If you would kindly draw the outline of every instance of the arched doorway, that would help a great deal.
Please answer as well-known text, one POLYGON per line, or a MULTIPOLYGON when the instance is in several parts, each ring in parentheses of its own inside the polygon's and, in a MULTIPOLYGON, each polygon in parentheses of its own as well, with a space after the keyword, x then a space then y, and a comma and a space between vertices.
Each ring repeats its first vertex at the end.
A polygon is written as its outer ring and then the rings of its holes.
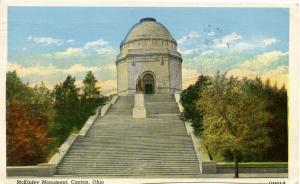
POLYGON ((143 78, 143 82, 144 92, 146 94, 154 94, 155 92, 155 83, 153 75, 151 73, 147 73, 143 76, 142 80, 143 78))

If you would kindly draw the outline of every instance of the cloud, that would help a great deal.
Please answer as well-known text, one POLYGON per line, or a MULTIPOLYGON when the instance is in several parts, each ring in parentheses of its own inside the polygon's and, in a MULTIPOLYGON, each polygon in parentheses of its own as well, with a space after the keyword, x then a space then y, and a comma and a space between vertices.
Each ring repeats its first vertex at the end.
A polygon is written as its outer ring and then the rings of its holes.
POLYGON ((96 52, 99 54, 105 54, 115 52, 115 50, 113 48, 109 47, 105 48, 100 48, 96 49, 96 52))
POLYGON ((179 49, 179 52, 184 55, 189 55, 193 54, 196 50, 197 49, 181 49, 183 50, 179 49))
MULTIPOLYGON (((98 40, 90 42, 87 42, 83 47, 79 47, 75 48, 74 47, 70 47, 62 51, 58 51, 53 53, 50 53, 46 54, 46 56, 51 58, 55 57, 60 58, 81 57, 86 57, 97 54, 101 55, 106 54, 115 54, 115 50, 110 46, 108 46, 108 42, 102 39, 98 39, 98 40), (107 47, 102 47, 105 46, 107 47)), ((68 40, 69 43, 73 43, 75 41, 73 40, 68 40)))
POLYGON ((258 75, 254 72, 246 69, 234 68, 227 72, 227 76, 234 76, 239 78, 243 78, 246 77, 252 79, 253 79, 258 75))
POLYGON ((59 46, 64 44, 64 40, 52 38, 50 37, 34 37, 30 36, 27 38, 30 42, 31 41, 37 44, 53 45, 57 45, 59 46))
POLYGON ((178 40, 177 41, 178 44, 181 45, 187 42, 192 39, 199 38, 200 36, 201 35, 197 32, 191 31, 189 34, 182 37, 178 40))
POLYGON ((109 43, 108 41, 101 39, 99 39, 95 41, 88 42, 85 44, 84 49, 94 49, 99 47, 108 45, 109 43))
MULTIPOLYGON (((117 81, 115 80, 105 80, 103 81, 98 81, 96 84, 97 87, 100 87, 101 94, 105 95, 116 94, 117 92, 117 81)), ((44 82, 43 80, 45 87, 51 90, 53 90, 56 84, 52 83, 44 82)), ((83 87, 83 80, 75 80, 75 85, 80 88, 83 87)), ((31 82, 33 83, 29 83, 30 88, 31 87, 40 86, 41 84, 41 82, 31 82)))
POLYGON ((65 74, 70 74, 75 75, 81 73, 85 73, 89 71, 96 72, 101 72, 106 71, 115 72, 115 65, 113 64, 100 67, 90 67, 84 66, 81 64, 76 64, 68 68, 59 68, 56 66, 51 65, 45 66, 22 67, 21 65, 14 63, 9 63, 8 66, 8 70, 11 71, 15 70, 20 77, 23 77, 33 75, 43 76, 48 75, 60 73, 65 74))
POLYGON ((250 53, 246 52, 221 52, 218 50, 211 49, 213 50, 206 50, 201 52, 193 53, 193 55, 183 55, 183 86, 184 88, 191 84, 195 82, 197 78, 200 74, 207 75, 212 75, 219 71, 222 73, 227 72, 228 76, 232 75, 241 78, 246 77, 250 78, 261 77, 264 81, 268 77, 274 85, 277 80, 279 85, 286 84, 287 80, 286 80, 288 73, 287 69, 289 64, 288 61, 288 52, 284 52, 279 50, 275 50, 266 52, 254 52, 250 53))
POLYGON ((275 51, 265 52, 255 57, 255 58, 247 60, 242 63, 240 67, 243 68, 245 68, 256 71, 264 71, 275 65, 282 64, 284 64, 280 61, 285 61, 284 59, 288 60, 287 59, 288 54, 289 53, 285 52, 274 50, 275 51))
POLYGON ((117 80, 105 80, 103 81, 98 81, 96 85, 102 88, 99 89, 104 92, 102 93, 105 95, 107 95, 117 93, 117 80))
MULTIPOLYGON (((101 94, 105 95, 116 94, 117 92, 117 81, 115 80, 100 80, 102 81, 97 81, 96 86, 99 87, 100 87, 101 94)), ((76 80, 75 83, 76 86, 79 87, 83 87, 83 80, 76 80)))
POLYGON ((13 71, 15 70, 20 77, 22 77, 34 74, 45 75, 49 75, 57 72, 58 70, 55 66, 51 65, 47 66, 37 66, 27 67, 23 67, 20 65, 16 63, 8 63, 8 69, 9 71, 13 71))
POLYGON ((260 42, 263 47, 266 47, 271 45, 279 41, 277 39, 273 37, 274 38, 265 39, 260 42))
POLYGON ((227 76, 233 76, 237 77, 241 79, 245 77, 252 79, 253 79, 256 77, 261 77, 261 78, 263 81, 270 80, 271 84, 275 85, 276 84, 280 87, 283 85, 288 85, 288 66, 286 66, 282 65, 270 70, 265 72, 266 73, 257 73, 257 72, 246 69, 234 69, 230 70, 227 74, 227 76))
MULTIPOLYGON (((46 82, 43 81, 44 86, 49 89, 52 90, 53 90, 55 85, 50 83, 46 82)), ((30 87, 41 86, 41 82, 36 82, 32 83, 29 83, 29 85, 30 87)))
POLYGON ((198 77, 201 74, 195 69, 191 69, 183 68, 182 71, 182 75, 183 81, 182 88, 184 89, 188 87, 189 85, 193 84, 197 81, 198 77))
POLYGON ((78 87, 82 86, 82 81, 88 71, 92 71, 95 75, 96 79, 100 81, 99 84, 102 89, 101 89, 104 93, 109 94, 116 92, 116 81, 114 80, 116 72, 116 68, 114 64, 105 65, 100 67, 92 66, 91 67, 80 64, 75 64, 70 67, 66 68, 60 68, 56 66, 51 65, 45 66, 38 66, 24 67, 16 63, 8 63, 8 70, 11 71, 15 70, 24 82, 28 83, 32 86, 39 84, 43 81, 48 89, 52 89, 57 84, 65 80, 66 76, 70 74, 76 78, 76 83, 75 83, 78 87))
POLYGON ((258 48, 264 48, 272 45, 278 41, 277 39, 273 37, 273 38, 264 39, 259 41, 248 40, 244 40, 242 36, 237 34, 238 33, 233 32, 233 33, 224 36, 223 38, 214 40, 214 48, 231 48, 238 51, 247 50, 258 48))
POLYGON ((228 76, 232 75, 241 78, 245 77, 250 78, 261 77, 264 81, 268 79, 269 79, 272 84, 278 83, 277 84, 278 86, 282 86, 283 84, 287 85, 288 79, 288 53, 286 52, 278 51, 274 50, 276 51, 266 52, 258 55, 251 59, 245 60, 246 61, 241 61, 241 64, 232 69, 227 72, 228 76))
POLYGON ((283 84, 287 86, 288 84, 288 66, 278 66, 278 67, 269 71, 265 73, 261 76, 263 80, 265 80, 269 79, 272 84, 278 83, 277 84, 280 88, 283 84))
POLYGON ((241 40, 242 36, 234 32, 232 33, 224 36, 220 39, 214 39, 213 42, 213 47, 216 48, 228 48, 232 45, 231 44, 239 40, 241 40))
POLYGON ((71 39, 70 39, 65 42, 72 44, 76 41, 75 40, 71 39))
POLYGON ((179 51, 184 55, 196 55, 206 50, 210 50, 211 49, 222 52, 238 52, 240 53, 244 51, 261 51, 266 48, 271 46, 277 42, 278 42, 278 39, 274 37, 270 38, 265 38, 257 40, 253 39, 254 38, 249 39, 245 38, 237 32, 232 32, 232 33, 221 36, 220 31, 212 31, 209 29, 208 31, 201 33, 191 31, 189 34, 184 36, 177 40, 178 46, 179 51))
POLYGON ((239 42, 234 45, 233 46, 234 49, 238 51, 240 51, 254 49, 258 46, 256 45, 251 43, 243 42, 239 42))
POLYGON ((66 50, 62 51, 55 52, 54 54, 51 54, 57 57, 66 57, 79 56, 83 56, 84 54, 83 49, 79 48, 67 48, 66 50))

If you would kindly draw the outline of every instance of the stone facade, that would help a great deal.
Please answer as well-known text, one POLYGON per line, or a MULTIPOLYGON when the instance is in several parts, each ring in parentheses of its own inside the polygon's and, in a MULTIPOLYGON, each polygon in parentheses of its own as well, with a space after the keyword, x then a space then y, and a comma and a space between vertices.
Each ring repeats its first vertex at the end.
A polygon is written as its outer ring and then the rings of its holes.
POLYGON ((122 42, 120 46, 120 53, 116 59, 117 73, 117 78, 118 94, 121 95, 135 94, 137 87, 138 81, 141 80, 143 91, 146 93, 173 94, 177 91, 180 91, 182 87, 182 74, 181 70, 182 60, 181 55, 177 50, 177 44, 167 29, 153 18, 145 18, 140 20, 140 22, 132 27, 126 37, 122 42))

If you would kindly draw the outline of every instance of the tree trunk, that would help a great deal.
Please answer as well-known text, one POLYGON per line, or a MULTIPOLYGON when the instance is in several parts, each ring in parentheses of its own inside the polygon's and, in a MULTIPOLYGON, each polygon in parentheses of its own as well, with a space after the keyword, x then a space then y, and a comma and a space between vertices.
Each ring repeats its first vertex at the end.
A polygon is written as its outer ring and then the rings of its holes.
POLYGON ((234 150, 234 155, 235 169, 235 178, 239 178, 239 172, 238 163, 237 152, 238 151, 234 150))

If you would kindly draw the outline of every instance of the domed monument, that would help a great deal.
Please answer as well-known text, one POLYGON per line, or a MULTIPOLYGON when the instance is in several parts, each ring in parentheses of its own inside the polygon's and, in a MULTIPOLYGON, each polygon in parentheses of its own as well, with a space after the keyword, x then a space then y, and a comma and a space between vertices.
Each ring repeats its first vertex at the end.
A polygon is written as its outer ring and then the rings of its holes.
POLYGON ((144 18, 132 27, 120 45, 120 53, 117 57, 116 61, 117 73, 117 89, 119 95, 128 95, 137 93, 154 94, 173 94, 177 91, 180 91, 182 87, 182 73, 181 69, 182 61, 181 55, 177 50, 177 43, 167 28, 153 18, 144 18))

